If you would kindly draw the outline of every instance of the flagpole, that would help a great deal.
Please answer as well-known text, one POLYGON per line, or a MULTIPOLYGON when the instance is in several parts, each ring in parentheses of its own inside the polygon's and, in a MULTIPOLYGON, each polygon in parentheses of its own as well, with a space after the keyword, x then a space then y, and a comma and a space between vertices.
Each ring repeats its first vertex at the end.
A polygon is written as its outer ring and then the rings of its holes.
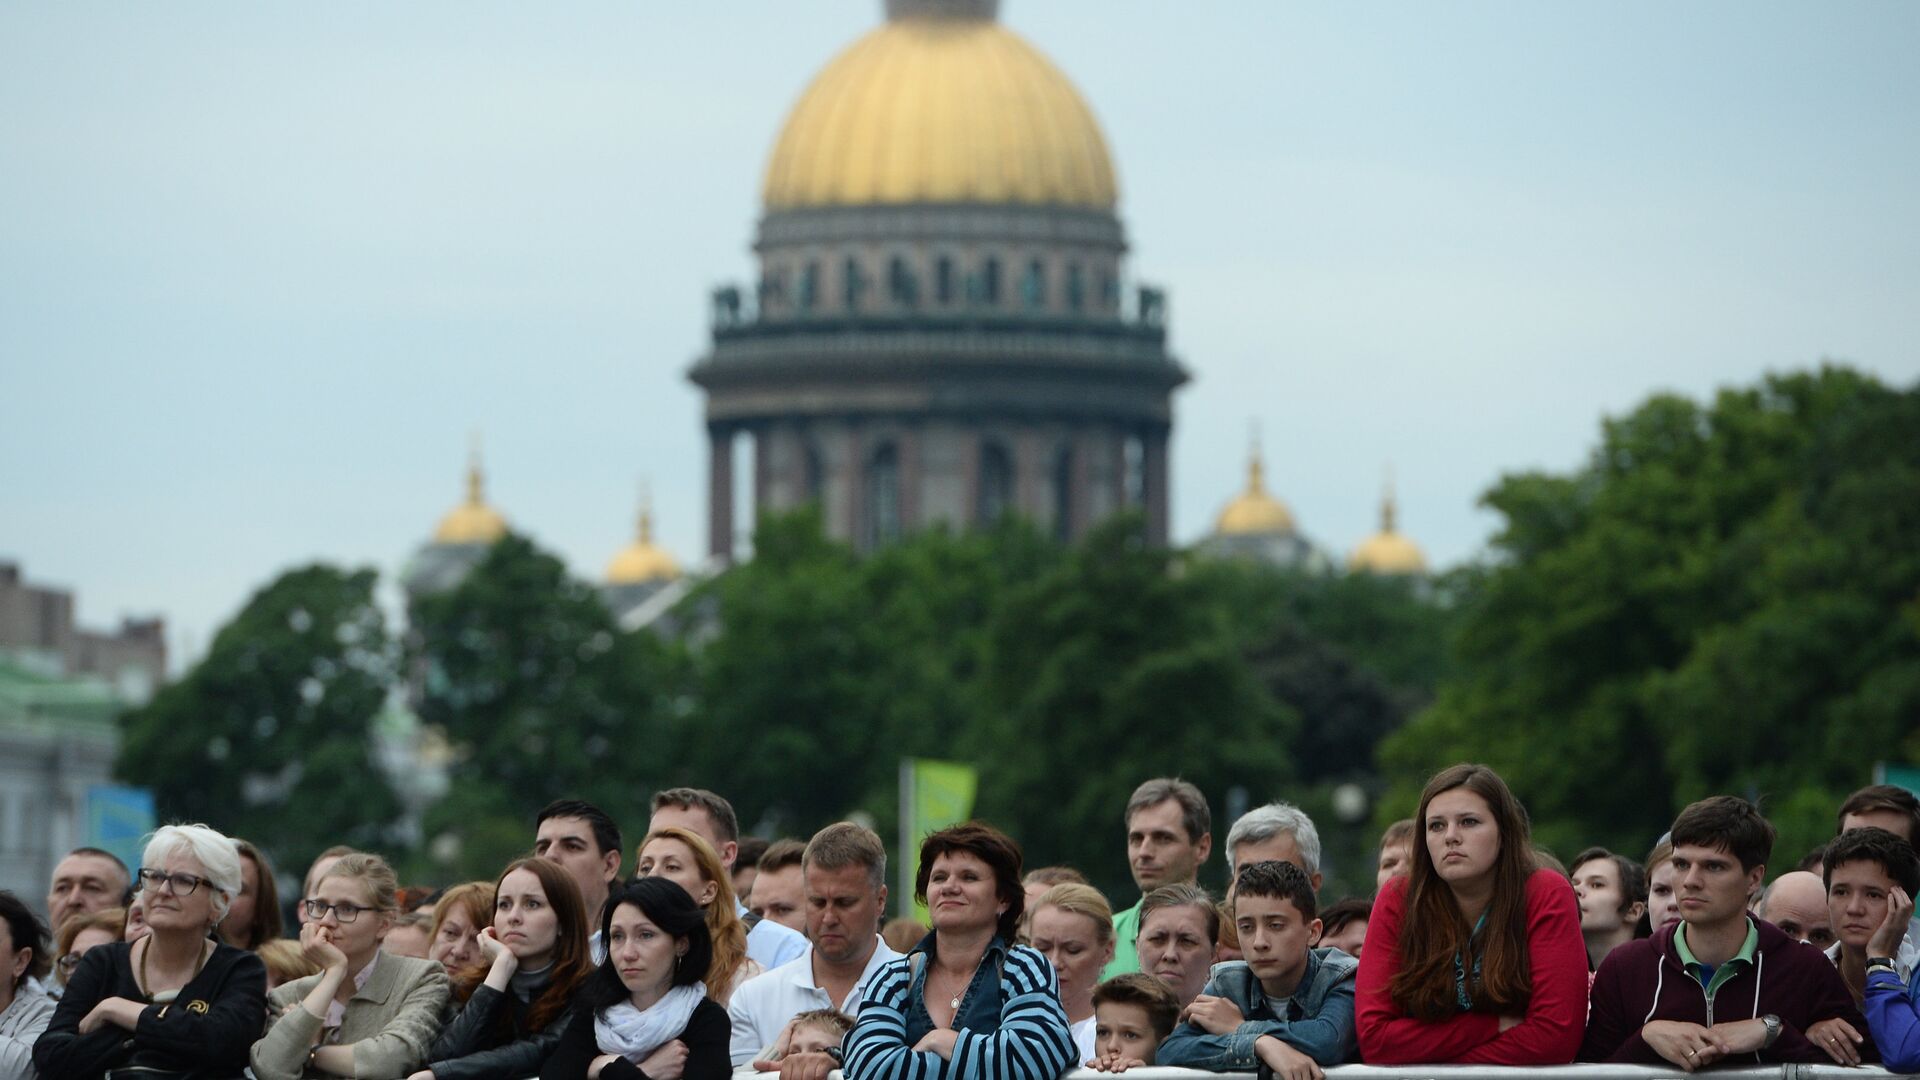
POLYGON ((909 917, 913 911, 913 890, 916 868, 913 864, 913 843, 914 771, 912 758, 902 757, 899 766, 899 819, 900 850, 897 862, 899 883, 896 899, 896 914, 909 917))

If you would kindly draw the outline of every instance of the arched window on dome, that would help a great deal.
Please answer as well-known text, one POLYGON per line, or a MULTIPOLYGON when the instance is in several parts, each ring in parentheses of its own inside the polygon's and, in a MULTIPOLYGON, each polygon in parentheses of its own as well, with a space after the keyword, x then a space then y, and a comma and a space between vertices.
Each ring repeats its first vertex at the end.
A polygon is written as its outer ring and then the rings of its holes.
POLYGON ((842 277, 844 307, 849 312, 858 310, 866 285, 860 265, 856 258, 850 257, 844 259, 842 277))
POLYGON ((817 306, 819 298, 819 288, 820 266, 817 260, 809 260, 802 269, 798 288, 797 305, 802 312, 810 312, 817 306))
POLYGON ((1046 306, 1046 270, 1043 262, 1036 258, 1029 262, 1021 281, 1020 293, 1023 306, 1030 311, 1038 311, 1046 306))
POLYGON ((868 549, 873 550, 897 540, 902 532, 899 452, 895 443, 887 442, 876 448, 869 458, 866 471, 865 534, 868 549))
POLYGON ((1014 468, 1011 454, 1003 444, 996 442, 985 442, 980 448, 975 516, 976 524, 982 527, 992 526, 1012 509, 1014 496, 1014 468))
POLYGON ((1083 311, 1086 299, 1085 278, 1082 266, 1078 262, 1069 264, 1066 276, 1066 300, 1069 311, 1076 313, 1083 311))
POLYGON ((997 257, 989 257, 984 260, 981 268, 974 280, 975 287, 971 299, 978 305, 987 306, 996 305, 1000 302, 1001 288, 1001 266, 997 257))
POLYGON ((1101 302, 1103 310, 1112 313, 1118 311, 1120 303, 1120 284, 1116 275, 1111 272, 1107 272, 1102 275, 1101 284, 1101 302))
POLYGON ((919 285, 918 280, 906 258, 896 255, 890 259, 888 267, 888 298, 897 306, 910 309, 917 307, 919 298, 919 285))
POLYGON ((1123 462, 1124 474, 1121 480, 1120 493, 1123 507, 1142 506, 1145 502, 1145 446, 1143 438, 1138 435, 1129 435, 1123 443, 1123 462))
POLYGON ((1073 520, 1072 522, 1074 455, 1071 444, 1063 443, 1057 448, 1054 459, 1053 478, 1053 494, 1054 510, 1053 531, 1056 539, 1064 543, 1072 539, 1073 520))
POLYGON ((941 255, 934 262, 934 290, 936 303, 944 306, 952 304, 956 297, 954 260, 949 256, 941 255))

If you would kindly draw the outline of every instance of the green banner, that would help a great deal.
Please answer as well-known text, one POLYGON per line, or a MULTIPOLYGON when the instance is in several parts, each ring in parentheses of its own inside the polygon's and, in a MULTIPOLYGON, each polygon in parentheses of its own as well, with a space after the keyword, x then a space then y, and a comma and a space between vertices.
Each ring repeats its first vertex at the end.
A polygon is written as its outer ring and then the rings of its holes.
POLYGON ((912 897, 919 870, 919 845, 928 834, 969 819, 972 815, 978 780, 977 770, 969 764, 935 760, 904 758, 900 765, 900 884, 898 909, 923 923, 927 923, 928 911, 912 897))

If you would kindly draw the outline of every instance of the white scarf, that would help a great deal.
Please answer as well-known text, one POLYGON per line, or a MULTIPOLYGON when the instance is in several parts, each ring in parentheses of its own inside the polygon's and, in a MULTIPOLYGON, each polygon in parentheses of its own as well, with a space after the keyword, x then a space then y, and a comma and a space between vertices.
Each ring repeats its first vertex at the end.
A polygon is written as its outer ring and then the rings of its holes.
POLYGON ((604 1052, 617 1054, 638 1065, 657 1048, 683 1033, 694 1009, 705 997, 704 985, 696 983, 674 987, 643 1012, 627 1000, 596 1012, 594 1026, 597 1045, 604 1052))

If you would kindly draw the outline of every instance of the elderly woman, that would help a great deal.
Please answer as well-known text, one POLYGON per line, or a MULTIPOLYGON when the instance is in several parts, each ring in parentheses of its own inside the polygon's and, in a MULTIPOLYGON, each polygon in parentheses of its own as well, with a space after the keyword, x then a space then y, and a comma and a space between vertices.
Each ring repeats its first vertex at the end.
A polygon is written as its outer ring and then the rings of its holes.
POLYGON ((381 953, 381 944, 397 913, 397 881, 391 867, 377 855, 355 853, 343 856, 324 870, 302 905, 306 919, 300 938, 306 956, 321 967, 321 973, 278 986, 269 997, 276 1021, 250 1052, 251 1067, 258 1080, 291 1080, 303 1076, 402 1077, 423 1064, 449 999, 448 975, 438 962, 381 953))
POLYGON ((137 878, 149 933, 136 942, 112 942, 90 948, 75 967, 55 1016, 33 1051, 42 1080, 95 1080, 114 1068, 137 1067, 157 1072, 217 1076, 238 1075, 247 1065, 247 1050, 265 1022, 265 968, 255 955, 220 942, 211 935, 242 888, 241 860, 233 841, 205 825, 170 825, 157 830, 147 843, 137 878))
POLYGON ((1076 1050, 1051 964, 1040 952, 1013 943, 1026 901, 1021 880, 1021 851, 1015 842, 989 825, 971 822, 929 834, 921 849, 915 896, 928 905, 933 931, 906 956, 885 965, 870 982, 854 1027, 844 1043, 846 1080, 1053 1080, 1074 1064, 1076 1050))

